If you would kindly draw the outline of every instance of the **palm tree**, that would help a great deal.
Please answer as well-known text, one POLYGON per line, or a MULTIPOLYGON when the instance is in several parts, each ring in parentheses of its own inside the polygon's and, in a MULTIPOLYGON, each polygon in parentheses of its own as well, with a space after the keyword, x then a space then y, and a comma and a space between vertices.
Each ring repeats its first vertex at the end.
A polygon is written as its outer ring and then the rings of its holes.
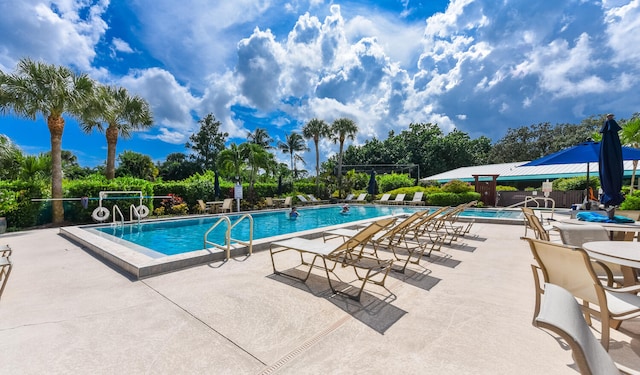
POLYGON ((322 137, 326 137, 330 136, 331 132, 329 125, 322 120, 316 118, 312 118, 302 129, 303 136, 307 139, 313 139, 315 147, 316 157, 316 194, 320 197, 319 176, 319 171, 320 167, 319 162, 319 142, 322 137))
POLYGON ((290 155, 290 165, 295 177, 297 176, 294 164, 294 154, 300 151, 308 151, 309 149, 306 145, 303 137, 299 133, 293 132, 289 135, 285 135, 286 139, 285 142, 279 142, 278 147, 281 151, 290 155))
POLYGON ((254 184, 256 180, 258 171, 261 169, 266 169, 269 164, 269 156, 272 155, 261 146, 254 143, 244 143, 239 146, 241 154, 250 170, 249 171, 249 196, 253 205, 255 197, 254 194, 254 184))
POLYGON ((57 224, 62 223, 64 219, 62 181, 61 145, 65 121, 62 115, 67 114, 77 118, 81 116, 88 99, 92 96, 94 82, 85 74, 77 74, 67 67, 50 65, 26 58, 19 61, 14 74, 7 74, 0 71, 0 113, 14 112, 17 116, 34 120, 39 114, 47 118, 47 124, 50 134, 52 166, 52 223, 57 224))
POLYGON ((267 150, 272 149, 271 143, 273 140, 268 134, 267 130, 262 128, 256 128, 253 133, 248 132, 247 136, 247 140, 251 143, 256 144, 261 146, 267 150))
POLYGON ((235 182, 241 182, 241 173, 244 163, 244 159, 241 148, 235 143, 231 143, 228 148, 220 152, 218 159, 218 163, 221 169, 226 172, 228 176, 235 177, 237 181, 235 182))
MULTIPOLYGON (((636 148, 640 148, 640 117, 635 117, 637 118, 633 118, 622 127, 621 139, 624 144, 636 148)), ((635 177, 638 164, 638 160, 633 160, 633 169, 629 194, 633 193, 635 177)))
POLYGON ((90 133, 95 127, 101 132, 105 132, 107 143, 106 178, 111 179, 115 178, 116 145, 119 137, 130 138, 132 131, 152 127, 153 120, 149 104, 139 96, 130 96, 125 88, 110 86, 98 86, 82 118, 81 127, 85 133, 90 133), (107 123, 106 132, 102 123, 107 123))
POLYGON ((344 143, 347 139, 354 140, 358 130, 358 127, 353 120, 345 118, 341 118, 334 121, 331 126, 331 137, 334 143, 339 143, 338 166, 338 180, 339 196, 342 197, 342 166, 344 143))

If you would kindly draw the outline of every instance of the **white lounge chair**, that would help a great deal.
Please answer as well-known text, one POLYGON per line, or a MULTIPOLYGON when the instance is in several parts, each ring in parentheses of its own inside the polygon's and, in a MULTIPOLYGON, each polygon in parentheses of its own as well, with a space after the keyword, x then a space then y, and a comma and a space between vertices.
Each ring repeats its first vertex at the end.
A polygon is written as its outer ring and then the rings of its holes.
POLYGON ((373 202, 378 203, 387 203, 390 197, 390 194, 386 193, 387 194, 383 194, 380 200, 376 200, 373 202))
POLYGON ((406 195, 407 194, 402 193, 398 194, 397 194, 394 200, 388 202, 391 204, 399 205, 404 203, 404 199, 406 195))
POLYGON ((396 218, 386 218, 374 222, 354 235, 341 244, 334 248, 328 247, 323 241, 300 238, 291 238, 286 240, 274 242, 269 246, 274 274, 288 276, 304 282, 308 279, 318 259, 322 261, 321 266, 324 270, 330 287, 333 293, 342 294, 359 301, 365 285, 368 281, 384 287, 384 283, 393 263, 392 259, 381 259, 362 255, 362 249, 373 236, 395 222, 396 218), (357 277, 363 282, 356 295, 346 293, 335 289, 329 273, 333 271, 337 264, 353 267, 357 277), (300 266, 308 266, 307 276, 302 277, 280 271, 276 267, 274 256, 285 251, 296 251, 300 253, 300 266), (313 257, 310 262, 304 259, 304 255, 313 257), (381 280, 372 280, 375 275, 381 275, 381 280), (365 271, 365 276, 360 276, 358 270, 365 271), (326 262, 333 263, 331 267, 326 262))
POLYGON ((411 201, 405 202, 405 204, 414 205, 425 205, 425 203, 423 200, 423 198, 424 192, 420 191, 415 193, 414 193, 413 197, 411 201))
POLYGON ((366 199, 367 193, 361 193, 355 200, 355 202, 360 203, 366 202, 366 199))
POLYGON ((308 200, 302 195, 297 195, 297 199, 299 200, 299 204, 304 205, 308 205, 312 204, 312 202, 308 200))

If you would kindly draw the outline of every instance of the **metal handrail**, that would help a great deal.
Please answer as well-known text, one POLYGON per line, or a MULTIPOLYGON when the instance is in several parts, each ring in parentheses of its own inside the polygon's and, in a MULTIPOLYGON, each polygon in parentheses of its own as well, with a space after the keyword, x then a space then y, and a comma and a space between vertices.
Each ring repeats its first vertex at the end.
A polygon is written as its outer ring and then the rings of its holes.
POLYGON ((231 244, 232 242, 247 246, 249 247, 249 254, 252 255, 253 229, 253 219, 251 215, 247 214, 242 216, 232 225, 228 216, 223 216, 208 229, 204 235, 203 242, 203 246, 206 250, 208 244, 225 251, 226 255, 226 260, 230 259, 231 244), (249 242, 231 238, 231 230, 242 221, 249 218, 250 224, 249 242), (208 236, 220 223, 227 223, 227 228, 225 232, 225 243, 222 245, 208 240, 208 236))
POLYGON ((137 223, 140 224, 141 218, 140 212, 139 211, 136 207, 135 205, 131 204, 130 207, 130 218, 132 222, 135 214, 135 216, 137 219, 137 223))
POLYGON ((509 206, 502 208, 505 209, 510 208, 514 208, 524 204, 524 207, 528 207, 527 203, 532 201, 536 203, 536 208, 540 208, 540 204, 538 201, 540 200, 545 202, 545 208, 548 208, 546 203, 550 200, 552 204, 551 211, 551 219, 553 219, 553 215, 555 210, 555 200, 551 198, 547 197, 530 196, 526 196, 524 200, 524 201, 513 204, 509 206))
POLYGON ((119 214, 121 219, 121 225, 124 226, 124 217, 121 211, 118 206, 114 204, 114 205, 112 208, 113 223, 116 224, 116 210, 119 214))

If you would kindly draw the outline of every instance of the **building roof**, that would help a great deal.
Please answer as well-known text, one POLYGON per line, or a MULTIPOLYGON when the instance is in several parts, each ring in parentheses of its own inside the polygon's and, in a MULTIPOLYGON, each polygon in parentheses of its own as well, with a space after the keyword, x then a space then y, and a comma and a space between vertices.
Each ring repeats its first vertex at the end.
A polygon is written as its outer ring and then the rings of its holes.
MULTIPOLYGON (((586 176, 588 164, 590 176, 598 177, 598 163, 562 164, 540 166, 524 167, 519 166, 528 163, 528 161, 507 163, 465 167, 460 168, 423 178, 421 181, 437 181, 442 183, 456 179, 468 182, 474 182, 474 175, 498 175, 497 182, 520 181, 540 181, 581 176, 586 176)), ((631 177, 633 166, 633 161, 624 161, 625 177, 631 177)), ((486 180, 482 178, 479 180, 486 180)))

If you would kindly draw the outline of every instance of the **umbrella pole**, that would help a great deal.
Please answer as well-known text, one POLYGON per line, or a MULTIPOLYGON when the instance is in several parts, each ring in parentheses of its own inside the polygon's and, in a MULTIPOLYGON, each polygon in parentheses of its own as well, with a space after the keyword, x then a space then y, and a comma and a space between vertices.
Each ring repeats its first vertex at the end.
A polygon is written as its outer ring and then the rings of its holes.
POLYGON ((591 204, 589 194, 589 187, 590 167, 590 163, 587 163, 587 169, 586 182, 585 197, 584 201, 586 210, 590 210, 591 208, 591 204))

